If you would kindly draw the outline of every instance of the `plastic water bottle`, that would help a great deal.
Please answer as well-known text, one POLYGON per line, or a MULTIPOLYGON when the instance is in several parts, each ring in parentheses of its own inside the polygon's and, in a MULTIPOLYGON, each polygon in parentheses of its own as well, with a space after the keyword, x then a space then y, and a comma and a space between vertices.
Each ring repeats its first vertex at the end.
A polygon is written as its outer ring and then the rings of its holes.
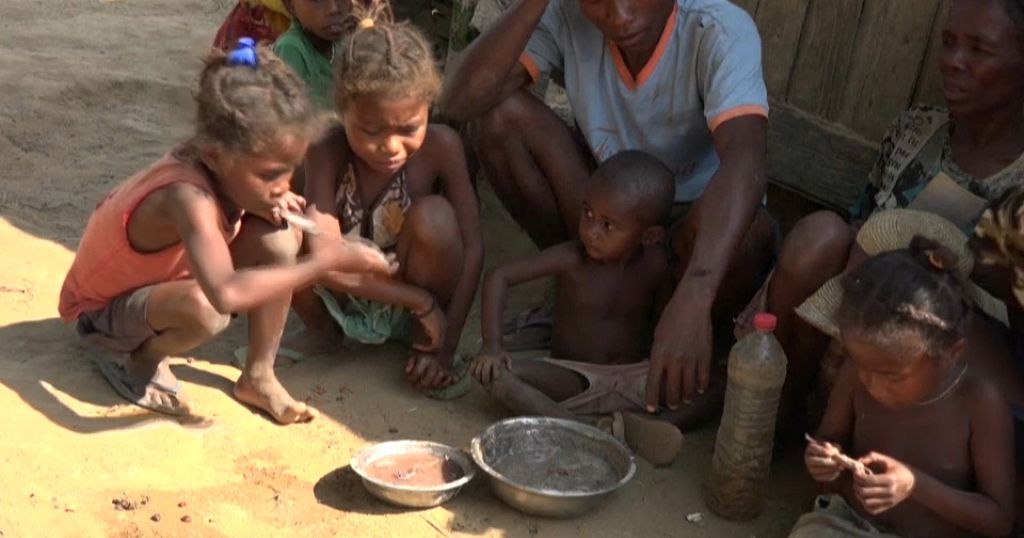
POLYGON ((705 501, 710 509, 724 518, 736 520, 748 520, 757 516, 763 504, 765 487, 769 476, 776 418, 781 390, 786 376, 787 360, 780 345, 772 333, 777 325, 775 316, 765 313, 755 315, 754 326, 756 330, 741 340, 732 348, 728 362, 728 380, 723 414, 716 439, 709 481, 705 489, 705 501))

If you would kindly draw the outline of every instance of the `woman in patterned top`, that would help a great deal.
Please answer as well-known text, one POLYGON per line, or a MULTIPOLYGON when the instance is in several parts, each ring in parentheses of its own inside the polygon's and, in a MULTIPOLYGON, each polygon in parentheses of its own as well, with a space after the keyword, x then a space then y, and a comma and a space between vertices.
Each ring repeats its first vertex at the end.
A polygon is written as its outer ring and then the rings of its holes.
MULTIPOLYGON (((782 245, 778 264, 770 282, 763 290, 759 306, 778 315, 777 335, 789 358, 790 371, 780 417, 802 417, 801 406, 814 383, 815 374, 830 338, 799 317, 799 307, 830 279, 866 258, 854 239, 859 224, 886 209, 913 208, 936 210, 934 205, 922 203, 926 196, 917 197, 925 190, 945 192, 946 208, 964 220, 957 225, 970 228, 987 203, 996 199, 1006 188, 1024 183, 1024 0, 954 0, 942 37, 940 64, 946 109, 917 107, 899 117, 881 144, 880 153, 865 190, 850 212, 852 224, 832 212, 818 212, 799 221, 782 245)), ((993 331, 994 324, 974 323, 974 329, 987 329, 986 338, 969 338, 970 342, 1006 340, 993 331)), ((939 214, 956 221, 940 209, 939 214)))

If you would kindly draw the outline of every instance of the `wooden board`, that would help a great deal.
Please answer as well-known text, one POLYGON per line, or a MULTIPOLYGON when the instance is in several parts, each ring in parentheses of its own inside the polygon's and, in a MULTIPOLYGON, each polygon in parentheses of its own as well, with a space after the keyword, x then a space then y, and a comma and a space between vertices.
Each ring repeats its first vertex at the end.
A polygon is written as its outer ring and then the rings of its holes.
POLYGON ((768 136, 768 177, 774 183, 786 189, 794 191, 814 201, 844 213, 860 194, 877 156, 877 148, 874 144, 845 129, 825 123, 788 105, 772 101, 768 136))
POLYGON ((938 6, 936 0, 865 0, 848 76, 842 96, 842 102, 838 117, 839 122, 869 139, 880 139, 888 124, 910 104, 938 6))
POLYGON ((763 45, 764 76, 770 97, 784 100, 798 48, 802 29, 810 0, 770 0, 759 5, 755 19, 759 28, 763 45))
POLYGON ((912 104, 918 104, 945 105, 941 84, 941 75, 939 69, 939 58, 942 48, 942 33, 945 27, 949 11, 951 0, 943 0, 940 6, 933 25, 928 48, 924 56, 915 88, 912 104))
POLYGON ((837 116, 857 31, 861 8, 864 0, 810 0, 799 42, 799 48, 793 67, 786 96, 787 101, 805 111, 823 118, 833 119, 837 116))
MULTIPOLYGON (((759 0, 731 0, 733 3, 738 5, 743 8, 753 17, 758 9, 759 0)), ((765 0, 768 1, 776 1, 774 0, 765 0)))

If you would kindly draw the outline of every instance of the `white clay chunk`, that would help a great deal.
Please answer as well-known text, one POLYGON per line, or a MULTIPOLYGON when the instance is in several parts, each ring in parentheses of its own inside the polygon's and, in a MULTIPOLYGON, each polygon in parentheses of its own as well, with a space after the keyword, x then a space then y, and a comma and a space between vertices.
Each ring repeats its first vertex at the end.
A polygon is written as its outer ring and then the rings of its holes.
POLYGON ((281 218, 290 224, 295 226, 301 230, 307 232, 316 232, 316 224, 311 220, 302 216, 293 213, 281 212, 281 218))
POLYGON ((830 443, 816 440, 808 434, 805 434, 805 438, 810 442, 823 446, 832 460, 839 465, 851 471, 858 472, 862 474, 868 475, 872 474, 871 470, 866 467, 863 463, 850 457, 844 453, 836 446, 830 443))

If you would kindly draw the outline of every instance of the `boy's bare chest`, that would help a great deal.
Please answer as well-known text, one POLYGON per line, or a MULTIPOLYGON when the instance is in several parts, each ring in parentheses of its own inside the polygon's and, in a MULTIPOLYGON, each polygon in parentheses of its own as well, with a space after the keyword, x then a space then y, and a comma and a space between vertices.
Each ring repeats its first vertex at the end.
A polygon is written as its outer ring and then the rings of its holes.
POLYGON ((560 278, 558 284, 560 297, 578 310, 593 310, 600 311, 608 315, 631 315, 639 313, 649 313, 655 305, 656 297, 660 282, 643 264, 639 263, 629 267, 617 267, 588 264, 560 278))

